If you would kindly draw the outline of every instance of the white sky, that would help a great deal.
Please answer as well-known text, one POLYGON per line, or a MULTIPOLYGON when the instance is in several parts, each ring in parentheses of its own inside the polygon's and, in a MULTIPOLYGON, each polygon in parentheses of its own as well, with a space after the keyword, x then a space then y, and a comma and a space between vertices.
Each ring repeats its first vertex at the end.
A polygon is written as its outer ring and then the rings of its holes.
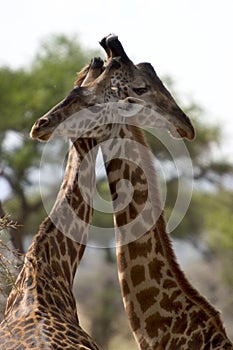
POLYGON ((224 125, 224 151, 232 145, 233 133, 233 98, 232 93, 233 71, 233 0, 119 0, 115 1, 103 0, 96 1, 64 0, 9 0, 1 2, 0 23, 0 65, 6 64, 12 67, 17 67, 28 64, 36 51, 41 40, 53 33, 78 34, 84 46, 98 48, 98 41, 104 36, 112 32, 118 35, 131 59, 137 63, 141 61, 148 61, 152 63, 160 77, 167 73, 175 80, 175 88, 179 94, 181 101, 185 102, 189 96, 206 110, 206 120, 212 120, 224 125))

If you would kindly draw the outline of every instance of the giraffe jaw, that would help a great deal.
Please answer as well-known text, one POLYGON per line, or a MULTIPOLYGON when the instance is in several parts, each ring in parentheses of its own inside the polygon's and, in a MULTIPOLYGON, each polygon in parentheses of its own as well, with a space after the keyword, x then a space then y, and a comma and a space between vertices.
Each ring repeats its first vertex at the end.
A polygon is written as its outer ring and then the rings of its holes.
POLYGON ((32 139, 36 139, 43 142, 47 142, 51 137, 53 133, 53 130, 47 127, 45 131, 45 127, 48 122, 48 119, 46 118, 42 118, 43 125, 42 126, 42 122, 40 126, 37 121, 33 126, 30 132, 30 136, 32 139))
POLYGON ((52 135, 52 133, 48 133, 39 135, 35 135, 31 133, 30 132, 30 136, 32 139, 36 139, 42 142, 46 142, 50 140, 52 135))

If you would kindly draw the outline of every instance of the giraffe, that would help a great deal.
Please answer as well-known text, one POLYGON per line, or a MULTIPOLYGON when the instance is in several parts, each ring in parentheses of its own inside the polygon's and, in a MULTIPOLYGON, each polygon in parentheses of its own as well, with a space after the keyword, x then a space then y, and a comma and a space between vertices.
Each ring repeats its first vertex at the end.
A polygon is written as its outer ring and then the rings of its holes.
MULTIPOLYGON (((125 308, 134 334, 140 349, 172 350, 213 349, 211 350, 233 349, 233 345, 227 336, 218 312, 188 281, 177 262, 171 242, 167 233, 156 180, 156 171, 154 167, 148 146, 142 133, 136 125, 131 126, 117 115, 120 109, 108 107, 109 118, 103 116, 103 109, 99 106, 91 111, 86 119, 86 126, 91 126, 86 133, 83 127, 83 120, 77 116, 75 120, 76 128, 67 127, 65 133, 74 138, 77 130, 82 129, 82 137, 94 138, 101 146, 106 162, 106 169, 115 211, 115 221, 117 236, 117 259, 120 281, 125 308), (123 185, 116 187, 122 179, 130 180, 133 195, 130 203, 124 207, 124 196, 127 191, 127 187, 123 185), (131 150, 132 146, 131 140, 135 140, 132 159, 125 159, 125 154, 131 150), (130 243, 124 244, 129 236, 136 236, 130 243), (139 215, 145 205, 144 217, 139 215), (149 176, 144 175, 145 169, 149 169, 149 176), (111 159, 107 156, 110 149, 111 159), (152 180, 153 186, 148 186, 152 180), (137 216, 141 219, 135 222, 137 216)), ((194 130, 189 119, 178 106, 173 98, 159 79, 151 65, 147 63, 136 65, 128 58, 117 37, 112 35, 100 41, 109 56, 106 65, 120 55, 120 68, 115 71, 111 78, 111 91, 115 90, 117 98, 124 98, 127 103, 125 110, 125 115, 132 109, 131 116, 139 127, 141 122, 146 126, 152 126, 153 116, 159 123, 158 115, 167 129, 175 136, 193 139, 194 135, 194 130), (138 96, 146 107, 135 111, 134 104, 139 102, 138 96), (148 113, 148 109, 153 109, 156 114, 148 113)), ((64 111, 61 104, 54 120, 53 109, 41 118, 46 120, 46 127, 35 136, 41 139, 49 130, 49 135, 63 121, 71 116, 75 110, 75 106, 64 111)), ((110 92, 105 99, 111 98, 110 92)))
MULTIPOLYGON (((70 151, 63 182, 53 208, 50 214, 41 225, 38 233, 35 237, 25 256, 24 265, 8 298, 4 319, 0 328, 0 339, 1 349, 13 350, 26 349, 87 349, 98 350, 99 348, 91 338, 81 327, 78 319, 76 305, 72 290, 74 276, 78 265, 83 255, 87 238, 88 228, 93 212, 92 208, 88 203, 92 202, 94 188, 95 176, 92 170, 96 155, 96 148, 93 152, 88 153, 95 145, 95 140, 90 138, 74 141, 70 151), (82 162, 82 172, 79 172, 79 166, 82 162), (83 188, 81 192, 79 180, 83 188)), ((80 86, 89 83, 88 94, 80 99, 80 109, 88 106, 93 103, 93 99, 102 102, 105 84, 108 87, 108 73, 106 69, 97 82, 96 86, 90 83, 102 72, 103 61, 97 58, 93 60, 91 64, 86 70, 84 76, 82 71, 79 77, 80 86)), ((114 70, 114 64, 109 68, 114 70)), ((68 100, 72 100, 71 94, 68 100)), ((76 86, 76 91, 80 88, 76 86)))
MULTIPOLYGON (((131 125, 122 132, 122 127, 118 135, 127 140, 136 140, 131 159, 125 160, 125 154, 129 152, 132 146, 130 142, 120 143, 113 140, 111 145, 102 143, 101 147, 104 158, 108 160, 108 148, 114 149, 111 161, 107 161, 106 169, 112 197, 115 208, 115 223, 119 231, 118 236, 121 241, 117 248, 117 256, 119 276, 125 308, 128 314, 134 334, 141 349, 233 349, 233 345, 227 337, 217 310, 191 286, 177 262, 166 227, 158 189, 156 182, 156 173, 145 137, 139 129, 131 125), (134 195, 131 202, 122 209, 122 203, 118 204, 116 198, 120 192, 127 191, 127 185, 117 190, 117 184, 123 179, 130 181, 134 195), (134 241, 123 245, 124 236, 129 236, 129 229, 132 233, 139 228, 144 234, 137 240, 138 232, 134 241), (156 201, 157 207, 151 205, 150 213, 146 213, 143 222, 140 215, 148 195, 150 203, 156 201), (152 212, 156 212, 156 222, 147 230, 152 212), (136 158, 141 159, 134 165, 131 161, 136 158), (119 155, 119 159, 114 159, 115 151, 119 155), (150 181, 154 182, 154 186, 147 186, 150 181), (138 155, 135 155, 137 145, 143 145, 137 149, 138 155), (149 173, 144 169, 153 169, 149 173)), ((162 115, 171 113, 171 117, 181 115, 179 109, 174 105, 174 101, 154 72, 154 81, 157 86, 157 93, 162 93, 162 98, 158 99, 155 107, 151 101, 151 85, 152 79, 139 80, 137 72, 137 67, 130 61, 117 37, 112 34, 102 40, 101 44, 109 57, 122 56, 122 68, 117 70, 112 77, 113 84, 126 96, 140 96, 148 107, 157 108, 163 106, 162 115), (143 88, 135 88, 135 81, 143 88)), ((190 126, 190 133, 185 134, 175 121, 176 130, 181 137, 185 136, 191 140, 194 136, 194 130, 190 126)), ((153 69, 147 64, 143 64, 143 68, 149 69, 152 75, 153 69)), ((186 127, 188 123, 187 117, 183 114, 183 121, 186 127)), ((149 116, 142 114, 140 123, 149 116)), ((144 112, 148 113, 148 108, 144 112)))

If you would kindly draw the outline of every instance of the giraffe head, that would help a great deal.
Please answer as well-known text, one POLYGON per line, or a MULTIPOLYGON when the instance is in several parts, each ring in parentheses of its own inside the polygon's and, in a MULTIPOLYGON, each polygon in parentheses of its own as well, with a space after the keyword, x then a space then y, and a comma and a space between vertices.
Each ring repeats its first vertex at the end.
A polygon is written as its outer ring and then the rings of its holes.
MULTIPOLYGON (((115 70, 119 68, 120 64, 117 58, 112 59, 103 72, 103 60, 99 58, 94 58, 89 65, 85 67, 80 73, 74 87, 70 92, 65 99, 64 99, 36 121, 31 130, 30 136, 41 141, 48 141, 58 126, 63 124, 63 128, 61 128, 56 132, 69 136, 75 136, 71 131, 74 127, 73 122, 76 123, 76 127, 82 125, 81 129, 84 130, 88 129, 88 124, 93 118, 93 114, 98 109, 98 104, 103 103, 105 99, 105 95, 108 90, 111 90, 111 77, 115 70), (67 120, 71 116, 75 117, 66 123, 62 123, 67 120), (77 121, 77 113, 83 110, 84 112, 79 114, 79 117, 77 121), (63 130, 67 128, 69 130, 63 130)), ((92 136, 87 133, 87 136, 92 136)))
POLYGON ((116 35, 111 34, 101 40, 100 45, 103 47, 107 54, 108 60, 112 59, 115 57, 120 57, 121 67, 113 75, 111 81, 113 89, 115 87, 120 97, 134 97, 143 100, 146 107, 146 113, 143 114, 144 126, 157 126, 157 118, 153 119, 155 115, 160 115, 160 121, 162 119, 164 125, 171 133, 174 137, 184 137, 191 140, 194 138, 195 134, 194 129, 188 117, 177 104, 172 96, 160 80, 153 67, 150 63, 140 63, 136 65, 129 59, 121 43, 116 35), (150 117, 149 109, 154 115, 150 117))
POLYGON ((135 65, 127 56, 118 38, 114 35, 110 35, 102 40, 100 43, 104 48, 108 57, 104 68, 101 59, 94 59, 91 64, 87 68, 85 67, 74 88, 65 99, 53 108, 35 123, 31 131, 31 137, 44 141, 48 140, 56 128, 56 134, 61 134, 73 138, 85 138, 89 137, 99 139, 104 137, 108 137, 108 132, 114 123, 119 122, 127 123, 131 121, 143 127, 166 127, 174 137, 185 137, 189 139, 194 139, 194 130, 189 119, 176 103, 174 99, 158 77, 152 66, 148 63, 142 63, 135 65), (117 106, 112 101, 119 101, 117 106), (107 102, 113 103, 100 105, 107 102), (127 118, 132 116, 134 120, 127 118), (66 119, 66 123, 61 123, 66 119), (125 120, 121 119, 125 116, 125 120))

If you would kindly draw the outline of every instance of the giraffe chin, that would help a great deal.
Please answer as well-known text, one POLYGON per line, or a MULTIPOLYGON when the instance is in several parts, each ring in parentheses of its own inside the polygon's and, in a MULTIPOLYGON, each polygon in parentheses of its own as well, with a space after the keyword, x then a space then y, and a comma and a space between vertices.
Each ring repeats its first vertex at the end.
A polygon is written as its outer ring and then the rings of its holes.
POLYGON ((169 128, 169 132, 172 137, 176 139, 185 139, 183 138, 190 140, 190 141, 194 139, 195 137, 195 135, 193 131, 188 132, 185 130, 178 127, 176 128, 169 128))
POLYGON ((185 138, 189 140, 190 141, 194 140, 195 138, 195 132, 193 128, 188 129, 190 130, 185 130, 181 128, 178 128, 176 129, 179 135, 178 138, 185 138))
POLYGON ((39 135, 35 133, 32 132, 30 135, 30 136, 32 139, 36 139, 42 142, 46 142, 50 140, 52 137, 52 133, 48 133, 39 135))

